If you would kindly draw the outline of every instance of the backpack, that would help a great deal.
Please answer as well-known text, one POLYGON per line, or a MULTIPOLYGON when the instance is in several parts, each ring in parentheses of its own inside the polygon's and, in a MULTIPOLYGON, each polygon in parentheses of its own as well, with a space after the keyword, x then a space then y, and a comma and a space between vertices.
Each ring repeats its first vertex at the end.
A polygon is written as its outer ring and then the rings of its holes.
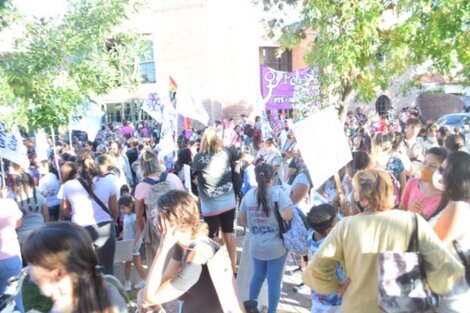
POLYGON ((146 178, 142 181, 152 186, 150 191, 145 202, 146 208, 146 215, 147 217, 143 235, 144 235, 146 243, 150 243, 156 248, 160 244, 161 235, 156 226, 158 213, 158 201, 161 196, 171 190, 172 190, 170 183, 166 180, 168 173, 164 171, 160 176, 159 180, 154 180, 150 178, 146 178))
POLYGON ((308 251, 308 246, 307 235, 309 228, 306 218, 305 214, 296 206, 292 206, 292 219, 288 222, 285 221, 280 214, 279 209, 279 205, 278 201, 275 201, 275 213, 279 226, 281 239, 283 239, 284 245, 288 251, 295 253, 299 255, 307 255, 308 251))

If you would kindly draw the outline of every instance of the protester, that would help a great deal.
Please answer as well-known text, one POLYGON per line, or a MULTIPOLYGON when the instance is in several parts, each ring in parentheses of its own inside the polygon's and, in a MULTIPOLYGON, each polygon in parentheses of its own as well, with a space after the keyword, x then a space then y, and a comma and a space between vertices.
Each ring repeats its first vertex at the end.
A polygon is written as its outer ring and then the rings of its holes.
MULTIPOLYGON (((16 203, 11 199, 5 198, 6 194, 6 190, 0 190, 0 242, 0 294, 3 294, 8 284, 9 279, 18 275, 22 268, 22 263, 20 245, 17 236, 16 230, 21 224, 23 214, 16 203)), ((15 310, 21 313, 25 313, 23 306, 21 290, 15 298, 15 310)))
POLYGON ((123 225, 122 240, 133 240, 132 261, 125 262, 124 275, 125 279, 124 288, 127 292, 133 288, 130 279, 131 269, 132 263, 133 263, 141 279, 138 283, 134 285, 134 289, 142 289, 145 285, 146 274, 141 262, 140 251, 142 243, 142 233, 137 233, 136 220, 136 216, 134 208, 134 199, 129 195, 125 195, 120 198, 118 202, 120 210, 123 214, 123 225))
POLYGON ((148 264, 150 264, 154 258, 156 250, 158 247, 161 234, 153 233, 154 227, 150 227, 150 222, 148 218, 156 213, 150 211, 150 209, 147 204, 150 195, 152 191, 153 186, 165 178, 164 182, 168 184, 167 188, 175 190, 185 190, 181 182, 177 176, 171 173, 166 173, 163 167, 160 163, 156 154, 148 150, 144 150, 141 155, 139 163, 144 180, 136 186, 135 195, 135 210, 137 222, 137 233, 143 233, 145 240, 146 259, 148 264))
MULTIPOLYGON (((310 254, 314 256, 328 234, 333 228, 339 220, 338 215, 338 210, 330 204, 320 204, 322 205, 313 206, 308 213, 307 217, 307 221, 311 229, 308 231, 308 241, 310 254)), ((311 291, 312 303, 311 312, 314 313, 320 312, 329 313, 340 312, 342 301, 342 293, 338 291, 334 291, 331 293, 326 295, 317 293, 313 290, 311 291)), ((345 290, 347 286, 347 277, 343 267, 338 262, 335 271, 335 277, 342 286, 345 290)))
POLYGON ((437 138, 439 146, 444 146, 446 141, 446 139, 450 134, 450 132, 448 128, 444 126, 439 127, 437 137, 437 138))
POLYGON ((119 131, 119 133, 121 136, 129 138, 133 136, 134 132, 134 128, 130 122, 126 120, 124 120, 122 124, 123 124, 122 128, 119 131))
POLYGON ((71 215, 72 222, 84 227, 89 233, 93 241, 100 263, 103 265, 105 274, 112 274, 116 240, 115 225, 114 221, 117 219, 118 213, 116 190, 115 186, 109 177, 100 177, 98 165, 92 157, 90 151, 85 150, 80 152, 76 165, 78 169, 79 177, 68 181, 63 185, 62 194, 59 192, 59 197, 62 201, 61 208, 65 216, 71 215))
POLYGON ((178 151, 177 155, 177 159, 175 163, 174 169, 175 173, 179 178, 183 184, 185 188, 185 190, 195 195, 199 194, 197 193, 197 185, 192 181, 195 180, 195 176, 192 170, 192 156, 190 148, 183 148, 178 151))
POLYGON ((234 235, 234 225, 236 202, 234 187, 232 180, 232 164, 244 156, 240 151, 232 149, 223 148, 221 140, 217 135, 215 128, 209 127, 204 132, 199 153, 194 156, 193 161, 193 170, 197 177, 197 183, 202 215, 209 228, 209 238, 217 238, 220 227, 232 262, 233 271, 236 272, 236 243, 234 235))
POLYGON ((424 147, 426 151, 434 147, 438 147, 439 146, 438 139, 438 128, 436 124, 432 123, 426 126, 426 137, 424 143, 424 147))
POLYGON ((56 222, 48 224, 37 230, 26 241, 23 248, 24 257, 30 268, 30 274, 33 281, 39 288, 44 296, 51 298, 53 305, 50 312, 71 313, 128 313, 127 306, 125 299, 114 285, 107 282, 103 276, 89 233, 79 226, 68 222, 56 222))
POLYGON ((96 158, 97 163, 99 168, 99 175, 103 177, 107 177, 112 183, 115 188, 115 194, 118 199, 121 195, 120 191, 122 186, 127 185, 122 183, 122 182, 119 178, 119 169, 117 168, 116 159, 109 154, 103 154, 96 158))
POLYGON ((470 258, 470 229, 467 224, 470 219, 470 155, 464 152, 454 152, 445 160, 436 174, 438 185, 443 186, 445 194, 449 197, 449 202, 443 211, 436 216, 434 230, 447 248, 455 258, 463 263, 462 257, 466 258, 467 265, 466 274, 458 281, 450 292, 440 297, 439 305, 436 311, 439 313, 450 313, 465 312, 469 310, 468 302, 470 298, 470 270, 468 267, 468 261, 470 258))
MULTIPOLYGON (((350 281, 343 298, 342 311, 351 313, 376 312, 382 312, 378 306, 378 256, 381 251, 392 251, 403 252, 407 249, 412 233, 413 217, 410 213, 399 210, 390 210, 393 206, 393 186, 389 174, 381 170, 364 170, 358 172, 353 178, 354 198, 363 213, 342 220, 334 227, 315 254, 302 276, 304 283, 320 294, 328 294, 334 291, 339 287, 339 283, 334 277, 338 260, 343 265, 350 281)), ((423 259, 427 282, 432 291, 438 294, 444 294, 450 291, 463 274, 463 268, 458 262, 444 247, 427 223, 422 218, 418 217, 419 252, 423 259)))
POLYGON ((444 143, 445 143, 445 147, 451 152, 461 151, 465 152, 466 151, 465 138, 463 135, 457 134, 452 134, 447 136, 444 143))
POLYGON ((274 141, 272 138, 263 139, 262 145, 262 149, 259 150, 255 159, 254 163, 256 164, 265 163, 270 165, 273 169, 275 177, 275 185, 279 185, 284 182, 280 178, 281 173, 279 171, 282 161, 282 156, 279 150, 278 150, 274 141))
POLYGON ((49 213, 46 199, 38 192, 34 183, 33 178, 28 174, 24 173, 17 176, 15 182, 16 189, 15 196, 15 200, 23 214, 21 226, 17 229, 18 239, 21 245, 25 241, 28 236, 36 229, 42 226, 44 223, 49 221, 49 213))
POLYGON ((125 145, 117 142, 112 142, 110 145, 109 154, 115 158, 115 163, 118 170, 116 173, 118 178, 121 185, 128 184, 129 186, 133 186, 133 179, 130 166, 129 161, 125 152, 125 145))
POLYGON ((256 189, 251 189, 244 197, 240 205, 239 224, 243 226, 248 226, 250 230, 248 234, 250 242, 250 253, 253 258, 254 270, 249 289, 249 300, 245 302, 245 307, 248 313, 257 312, 257 300, 263 283, 267 278, 268 288, 268 313, 276 312, 280 297, 282 280, 285 261, 287 256, 287 251, 281 238, 280 229, 276 214, 280 214, 283 220, 289 221, 293 218, 291 208, 292 202, 287 193, 280 187, 273 187, 275 177, 271 166, 267 164, 260 164, 255 167, 256 178, 258 185, 256 189))
MULTIPOLYGON (((148 275, 147 283, 143 291, 141 305, 143 312, 153 312, 152 306, 180 298, 183 302, 180 312, 185 313, 193 312, 222 313, 223 311, 213 282, 209 273, 207 263, 215 253, 219 246, 207 237, 207 226, 200 221, 198 208, 192 196, 187 192, 179 190, 173 190, 160 197, 158 202, 159 214, 155 222, 163 236, 148 275), (174 245, 174 252, 169 264, 165 268, 165 261, 174 245)), ((232 284, 232 281, 226 281, 221 284, 232 284)))
MULTIPOLYGON (((418 136, 422 124, 419 118, 414 117, 407 120, 406 125, 406 131, 405 142, 404 140, 407 155, 413 163, 415 171, 420 166, 420 162, 422 162, 424 158, 425 151, 424 144, 422 138, 418 136)), ((414 174, 407 173, 409 177, 414 174)))
POLYGON ((47 203, 49 214, 49 220, 54 221, 59 220, 60 201, 57 197, 60 187, 60 181, 56 169, 52 166, 51 162, 47 160, 42 160, 44 161, 39 162, 39 172, 41 176, 37 190, 39 192, 47 199, 47 203))
POLYGON ((422 215, 427 220, 434 215, 438 207, 442 200, 442 191, 436 188, 433 184, 433 174, 438 171, 442 163, 446 158, 448 153, 446 149, 441 147, 433 147, 426 152, 423 164, 420 170, 420 177, 408 180, 401 198, 400 207, 402 209, 411 211, 422 215))

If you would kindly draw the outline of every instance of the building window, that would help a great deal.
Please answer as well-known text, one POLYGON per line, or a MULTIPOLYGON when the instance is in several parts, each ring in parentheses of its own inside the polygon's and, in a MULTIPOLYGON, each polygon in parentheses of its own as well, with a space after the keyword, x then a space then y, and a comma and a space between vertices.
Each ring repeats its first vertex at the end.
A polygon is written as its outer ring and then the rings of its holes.
POLYGON ((292 53, 289 49, 283 52, 279 58, 277 54, 279 47, 259 47, 260 59, 260 64, 271 68, 276 70, 289 72, 292 71, 292 53))
POLYGON ((146 83, 156 83, 156 76, 154 56, 153 40, 148 40, 145 46, 144 52, 141 56, 139 65, 140 69, 141 83, 145 84, 146 83))
POLYGON ((106 103, 105 119, 106 123, 118 123, 122 122, 122 103, 108 103, 107 105, 106 103))

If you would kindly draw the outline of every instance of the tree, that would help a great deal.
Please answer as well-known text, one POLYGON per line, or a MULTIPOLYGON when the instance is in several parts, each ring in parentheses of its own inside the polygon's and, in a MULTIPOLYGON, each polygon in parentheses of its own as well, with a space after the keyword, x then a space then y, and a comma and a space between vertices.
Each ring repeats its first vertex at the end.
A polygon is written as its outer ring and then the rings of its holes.
MULTIPOLYGON (((390 86, 392 79, 404 74, 410 69, 429 64, 428 71, 442 74, 452 79, 470 82, 470 50, 467 45, 470 40, 470 2, 466 0, 261 0, 265 10, 281 12, 287 5, 298 9, 300 19, 299 23, 285 25, 281 18, 271 18, 268 22, 269 27, 281 30, 280 41, 283 48, 291 48, 297 46, 306 36, 306 30, 312 30, 316 37, 311 41, 309 50, 305 57, 306 63, 312 66, 319 66, 320 70, 319 80, 327 93, 332 94, 342 109, 354 95, 356 100, 368 102, 374 98, 379 90, 386 91, 390 86)), ((408 82, 406 86, 413 85, 408 82)))
POLYGON ((142 0, 117 0, 107 1, 85 0, 70 0, 67 11, 62 18, 42 18, 31 21, 21 20, 25 32, 18 38, 14 51, 4 56, 0 63, 0 106, 9 107, 12 113, 6 120, 29 130, 54 126, 67 125, 72 114, 84 105, 87 101, 121 86, 131 88, 139 83, 139 75, 136 64, 142 52, 140 36, 130 31, 120 31, 116 28, 120 26, 133 14, 138 11, 144 4, 142 0))

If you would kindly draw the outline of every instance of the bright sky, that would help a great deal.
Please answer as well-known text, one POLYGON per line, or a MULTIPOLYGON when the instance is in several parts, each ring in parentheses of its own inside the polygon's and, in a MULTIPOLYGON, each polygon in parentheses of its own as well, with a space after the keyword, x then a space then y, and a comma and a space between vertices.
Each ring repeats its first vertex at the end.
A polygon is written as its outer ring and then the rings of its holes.
POLYGON ((13 3, 24 15, 32 17, 50 17, 59 15, 65 12, 67 5, 67 0, 12 0, 13 3))

